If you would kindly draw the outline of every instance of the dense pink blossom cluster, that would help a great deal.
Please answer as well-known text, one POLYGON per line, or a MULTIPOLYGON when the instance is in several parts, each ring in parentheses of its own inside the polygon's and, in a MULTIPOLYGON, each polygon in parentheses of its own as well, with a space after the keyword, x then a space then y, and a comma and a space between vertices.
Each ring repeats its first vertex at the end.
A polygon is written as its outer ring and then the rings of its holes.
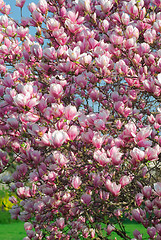
MULTIPOLYGON (((161 180, 160 176, 161 144, 161 49, 161 0, 128 0, 40 0, 37 5, 32 1, 28 7, 31 14, 26 18, 22 16, 20 23, 10 17, 11 7, 2 0, 0 0, 0 139, 0 173, 12 170, 13 174, 1 176, 1 182, 8 184, 11 190, 17 194, 17 199, 12 196, 9 200, 15 204, 10 211, 12 218, 17 218, 25 222, 24 226, 27 235, 23 240, 54 239, 107 239, 113 230, 123 239, 130 239, 123 226, 124 217, 135 220, 143 225, 147 230, 148 239, 161 239, 161 180), (31 35, 30 27, 35 30, 31 35)), ((136 229, 133 234, 135 239, 146 239, 144 235, 136 229)), ((16 6, 22 10, 26 0, 16 0, 16 6)))

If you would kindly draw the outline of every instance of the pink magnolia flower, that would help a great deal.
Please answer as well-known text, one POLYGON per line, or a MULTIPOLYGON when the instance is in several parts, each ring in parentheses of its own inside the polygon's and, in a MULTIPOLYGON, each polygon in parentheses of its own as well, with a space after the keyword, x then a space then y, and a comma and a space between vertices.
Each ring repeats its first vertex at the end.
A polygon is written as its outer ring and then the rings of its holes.
POLYGON ((91 63, 92 59, 91 55, 87 54, 88 53, 84 53, 80 55, 79 54, 79 59, 78 60, 80 63, 81 64, 85 66, 91 63))
POLYGON ((20 120, 24 123, 33 122, 33 123, 37 122, 40 118, 40 116, 31 112, 28 112, 25 114, 20 115, 20 120))
POLYGON ((60 23, 54 18, 49 18, 51 19, 47 20, 46 25, 49 30, 53 31, 57 31, 59 29, 60 25, 60 23))
POLYGON ((161 217, 161 210, 156 208, 155 210, 154 208, 154 213, 156 217, 160 219, 161 217))
POLYGON ((124 103, 121 101, 119 101, 115 103, 114 106, 115 109, 118 113, 123 114, 124 112, 124 103))
POLYGON ((72 61, 75 61, 79 58, 80 54, 80 47, 79 46, 75 47, 72 51, 70 48, 67 50, 67 54, 72 61))
POLYGON ((31 195, 30 188, 28 187, 21 187, 17 189, 17 193, 18 195, 21 199, 31 197, 31 195))
POLYGON ((7 87, 12 87, 14 83, 14 81, 13 77, 10 73, 6 73, 8 74, 5 74, 3 81, 2 79, 2 84, 7 87))
POLYGON ((149 199, 152 193, 152 189, 151 186, 144 186, 144 188, 142 190, 143 195, 148 199, 149 199))
POLYGON ((154 183, 154 189, 156 193, 160 198, 161 196, 161 182, 156 182, 158 183, 154 183))
POLYGON ((145 205, 149 210, 153 210, 153 208, 154 202, 149 201, 151 200, 147 200, 145 201, 145 205))
POLYGON ((144 34, 145 43, 146 41, 148 44, 152 44, 154 41, 156 37, 156 33, 155 29, 150 30, 152 29, 147 29, 144 34))
POLYGON ((106 231, 108 235, 110 235, 112 231, 116 230, 115 229, 115 227, 109 224, 108 225, 106 231))
POLYGON ((124 12, 123 13, 121 17, 121 20, 124 25, 128 25, 130 20, 130 18, 128 14, 124 12))
POLYGON ((111 162, 111 159, 107 157, 107 155, 104 149, 100 150, 102 151, 98 150, 95 150, 94 155, 93 156, 96 161, 102 166, 106 166, 107 164, 107 163, 111 162))
POLYGON ((149 147, 147 147, 145 151, 145 159, 149 160, 150 161, 159 159, 158 158, 158 154, 159 154, 156 149, 149 147))
POLYGON ((122 176, 119 182, 120 182, 122 188, 123 187, 127 185, 132 181, 132 177, 131 176, 127 176, 126 175, 122 176))
POLYGON ((85 78, 84 74, 81 74, 76 77, 75 78, 75 82, 82 88, 84 88, 86 86, 87 82, 86 77, 85 78))
POLYGON ((65 107, 64 111, 64 115, 67 120, 73 120, 77 115, 77 110, 75 106, 67 105, 69 106, 65 107))
POLYGON ((74 176, 72 179, 72 185, 75 189, 79 189, 80 186, 82 182, 80 177, 78 176, 74 176))
POLYGON ((29 4, 28 7, 28 8, 31 13, 37 9, 37 5, 33 2, 29 4))
POLYGON ((156 224, 158 225, 155 225, 157 233, 159 233, 160 236, 161 234, 161 224, 156 224))
POLYGON ((39 43, 36 43, 32 45, 31 48, 31 52, 34 56, 38 58, 42 58, 43 54, 42 48, 41 47, 39 43))
POLYGON ((120 74, 127 75, 128 71, 128 67, 125 62, 125 61, 121 59, 120 61, 119 59, 118 63, 117 61, 115 67, 117 72, 120 74))
POLYGON ((113 1, 101 0, 100 2, 102 11, 105 13, 109 12, 113 5, 113 1))
POLYGON ((35 211, 40 212, 44 209, 45 205, 44 202, 40 201, 36 202, 34 205, 34 209, 35 211))
POLYGON ((88 132, 82 133, 81 136, 82 141, 87 143, 91 143, 94 136, 94 132, 90 129, 89 128, 88 132))
POLYGON ((70 140, 74 140, 79 134, 80 131, 79 131, 78 127, 73 125, 74 126, 71 126, 67 133, 68 133, 69 138, 70 140))
POLYGON ((98 58, 95 58, 96 64, 101 68, 105 67, 104 66, 108 67, 109 66, 110 58, 105 55, 100 56, 100 54, 98 58))
POLYGON ((17 219, 18 216, 20 212, 21 208, 17 205, 13 205, 12 209, 10 210, 9 211, 11 215, 12 220, 13 219, 17 219))
POLYGON ((109 25, 110 27, 109 21, 106 20, 108 19, 104 19, 101 24, 102 25, 102 29, 106 32, 108 31, 109 25))
POLYGON ((53 152, 53 157, 56 163, 61 167, 65 166, 68 162, 69 160, 65 157, 66 156, 60 153, 62 152, 56 151, 53 152))
POLYGON ((138 132, 136 136, 135 141, 139 141, 143 140, 148 137, 149 137, 152 132, 152 130, 150 126, 146 126, 148 127, 141 128, 139 132, 138 132))
POLYGON ((54 47, 49 47, 51 48, 47 48, 43 49, 43 56, 44 56, 49 59, 55 60, 57 56, 57 54, 54 47))
POLYGON ((59 228, 62 229, 64 228, 65 224, 65 219, 61 217, 62 218, 56 219, 56 223, 59 228))
POLYGON ((12 203, 17 204, 18 203, 17 199, 13 196, 11 196, 10 198, 9 196, 9 201, 12 203))
POLYGON ((1 45, 0 48, 0 54, 8 54, 9 53, 8 49, 6 45, 1 45))
POLYGON ((60 98, 62 96, 63 92, 63 88, 60 84, 56 84, 54 83, 50 85, 50 92, 51 96, 55 97, 56 98, 60 98))
POLYGON ((15 118, 9 118, 8 117, 7 122, 12 128, 17 129, 19 124, 18 120, 15 118))
POLYGON ((68 138, 68 137, 67 133, 62 130, 58 131, 60 130, 55 130, 52 134, 51 132, 50 142, 53 146, 54 144, 54 147, 60 147, 68 138))
POLYGON ((109 110, 101 109, 100 108, 99 117, 99 118, 103 120, 105 123, 109 118, 110 114, 109 110))
POLYGON ((135 199, 136 203, 139 207, 143 201, 143 196, 144 198, 143 194, 139 193, 137 193, 135 197, 135 199))
POLYGON ((128 25, 126 28, 125 34, 127 38, 133 38, 138 39, 139 35, 139 30, 135 27, 132 26, 134 25, 128 25))
POLYGON ((81 198, 81 201, 88 206, 90 205, 91 199, 91 195, 87 194, 83 194, 81 198))
POLYGON ((17 28, 17 36, 21 37, 19 38, 24 38, 29 32, 29 28, 25 28, 22 26, 21 26, 17 28))
POLYGON ((5 27, 5 29, 8 25, 8 19, 7 15, 1 15, 0 18, 0 25, 5 27))
POLYGON ((101 189, 100 194, 100 198, 106 201, 109 199, 109 192, 103 191, 101 189))
POLYGON ((30 222, 26 222, 25 221, 24 226, 25 231, 30 230, 32 230, 33 226, 30 222))
POLYGON ((110 150, 110 154, 112 161, 112 162, 114 165, 118 165, 123 161, 121 159, 123 155, 124 154, 119 152, 120 149, 114 146, 114 148, 113 146, 110 150))
POLYGON ((37 6, 43 14, 45 14, 48 8, 47 1, 45 0, 39 0, 38 4, 37 5, 37 6))
POLYGON ((114 182, 112 183, 108 178, 105 183, 105 185, 108 191, 109 190, 114 196, 118 196, 120 192, 121 186, 121 184, 118 184, 117 186, 116 182, 114 182))
POLYGON ((20 93, 21 94, 17 94, 14 98, 14 103, 18 106, 25 106, 27 102, 27 98, 24 94, 20 93))
POLYGON ((28 128, 28 132, 32 135, 38 137, 42 137, 45 132, 46 132, 47 128, 46 127, 42 127, 37 124, 32 124, 31 128, 28 128))
POLYGON ((0 9, 2 9, 2 8, 5 4, 3 0, 0 0, 0 9))
POLYGON ((122 125, 122 123, 119 119, 118 121, 117 119, 116 124, 117 129, 121 129, 122 125))
POLYGON ((64 108, 63 104, 61 104, 53 103, 51 109, 52 113, 55 118, 60 117, 62 116, 64 112, 64 108))
POLYGON ((156 228, 154 227, 148 227, 147 230, 147 232, 151 239, 152 238, 153 239, 156 233, 156 228))
POLYGON ((140 211, 137 207, 137 209, 133 209, 132 212, 132 216, 134 219, 135 220, 140 223, 142 219, 141 216, 140 211))
POLYGON ((22 8, 24 5, 26 1, 27 0, 16 0, 16 6, 22 8))
POLYGON ((132 163, 135 164, 138 162, 143 161, 141 160, 145 159, 145 152, 137 148, 134 148, 134 149, 130 151, 130 154, 132 158, 132 163))
POLYGON ((141 240, 142 240, 142 235, 137 229, 135 230, 134 230, 133 234, 136 239, 141 240))
POLYGON ((9 4, 5 4, 3 7, 3 9, 1 9, 1 12, 7 15, 9 15, 9 14, 11 10, 11 6, 9 4))
POLYGON ((79 8, 88 12, 91 12, 90 4, 90 0, 76 0, 76 4, 77 3, 79 8))
POLYGON ((98 130, 105 130, 106 129, 105 122, 101 119, 96 119, 94 122, 94 124, 98 130))
POLYGON ((138 52, 142 57, 145 53, 149 53, 150 49, 150 48, 149 44, 148 44, 144 42, 145 43, 141 43, 138 47, 138 52))
POLYGON ((12 37, 16 35, 16 28, 14 24, 10 25, 12 26, 7 26, 6 31, 6 32, 8 35, 8 36, 12 37))
POLYGON ((41 13, 37 10, 34 10, 32 13, 32 17, 35 22, 38 23, 42 23, 44 19, 44 18, 41 13))
POLYGON ((31 182, 35 182, 39 180, 38 174, 36 172, 32 172, 29 174, 29 178, 31 182))
POLYGON ((92 140, 92 144, 97 148, 101 148, 102 145, 104 141, 104 137, 102 136, 97 132, 95 132, 93 137, 92 140))
POLYGON ((110 39, 111 43, 118 45, 121 45, 123 42, 123 36, 121 36, 116 33, 112 33, 111 35, 110 33, 110 39))

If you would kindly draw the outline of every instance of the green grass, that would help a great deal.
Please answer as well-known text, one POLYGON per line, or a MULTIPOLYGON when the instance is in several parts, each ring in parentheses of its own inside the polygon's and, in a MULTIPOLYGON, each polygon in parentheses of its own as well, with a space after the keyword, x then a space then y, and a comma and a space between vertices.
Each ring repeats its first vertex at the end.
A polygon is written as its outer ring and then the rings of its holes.
POLYGON ((22 240, 26 235, 24 228, 24 223, 20 222, 13 222, 9 224, 0 224, 0 239, 3 240, 22 240))
MULTIPOLYGON (((26 236, 24 228, 24 223, 19 221, 15 221, 7 224, 0 224, 0 239, 7 240, 21 240, 26 236)), ((131 238, 135 238, 133 236, 133 231, 136 229, 142 233, 143 233, 143 237, 144 239, 148 239, 148 234, 147 236, 146 229, 140 224, 138 224, 134 222, 126 221, 125 226, 127 233, 131 238)), ((118 240, 123 239, 117 235, 118 234, 112 233, 110 237, 107 238, 113 240, 114 240, 116 236, 116 239, 118 240)))
MULTIPOLYGON (((149 239, 149 234, 148 236, 147 231, 142 224, 139 224, 134 221, 130 221, 128 219, 125 223, 125 226, 124 224, 126 231, 127 235, 131 237, 132 238, 134 238, 133 233, 136 228, 142 235, 143 233, 143 239, 149 239)), ((116 236, 117 238, 117 240, 123 239, 116 234, 117 233, 112 233, 110 237, 108 239, 114 240, 115 238, 116 236)))

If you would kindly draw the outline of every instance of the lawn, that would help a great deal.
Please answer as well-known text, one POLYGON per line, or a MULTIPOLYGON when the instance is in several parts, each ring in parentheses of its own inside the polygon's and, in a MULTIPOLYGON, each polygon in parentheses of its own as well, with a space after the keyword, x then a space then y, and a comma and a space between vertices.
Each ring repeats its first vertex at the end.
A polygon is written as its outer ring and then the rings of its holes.
POLYGON ((26 235, 24 228, 24 223, 20 222, 13 222, 15 223, 4 224, 0 224, 0 239, 7 240, 22 240, 26 235))
MULTIPOLYGON (((131 221, 133 222, 127 220, 125 223, 125 227, 127 235, 131 237, 132 238, 134 238, 133 233, 134 230, 136 229, 141 233, 143 234, 143 238, 145 239, 149 239, 149 235, 147 234, 147 230, 144 228, 142 224, 139 224, 134 221, 131 221)), ((111 237, 107 238, 112 240, 116 239, 114 238, 117 237, 117 240, 123 239, 117 235, 118 234, 113 233, 112 232, 111 237)))
MULTIPOLYGON (((19 222, 15 222, 7 224, 0 224, 0 239, 7 240, 21 240, 26 236, 25 234, 24 225, 23 223, 18 221, 19 222)), ((143 235, 144 239, 148 239, 148 234, 147 236, 146 230, 143 226, 134 222, 128 222, 130 221, 126 222, 125 227, 128 235, 132 238, 134 238, 132 232, 136 229, 142 233, 144 233, 143 235)), ((119 237, 115 234, 112 234, 110 238, 109 236, 108 239, 114 240, 115 238, 116 236, 117 238, 117 240, 121 239, 123 239, 119 237)))

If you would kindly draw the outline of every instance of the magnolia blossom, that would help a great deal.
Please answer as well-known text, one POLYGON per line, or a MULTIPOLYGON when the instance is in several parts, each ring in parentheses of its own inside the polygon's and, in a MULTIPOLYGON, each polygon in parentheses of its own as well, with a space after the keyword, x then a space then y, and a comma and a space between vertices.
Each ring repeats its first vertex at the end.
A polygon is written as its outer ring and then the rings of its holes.
POLYGON ((114 196, 118 196, 120 192, 121 186, 121 184, 118 184, 117 186, 116 182, 114 182, 112 183, 108 178, 105 183, 105 185, 108 191, 109 190, 114 196))
POLYGON ((29 187, 21 187, 17 189, 17 193, 20 198, 23 198, 21 199, 28 197, 26 198, 31 197, 31 192, 29 187))
POLYGON ((54 83, 50 85, 50 92, 51 96, 56 97, 54 98, 58 98, 62 96, 63 92, 63 88, 60 84, 56 84, 54 83))
POLYGON ((24 5, 26 1, 27 0, 16 0, 16 6, 22 8, 24 5))
POLYGON ((119 148, 118 148, 114 146, 115 147, 112 147, 110 151, 110 155, 112 160, 112 163, 115 165, 119 165, 121 163, 121 159, 123 155, 123 153, 119 152, 119 148))
POLYGON ((73 49, 74 50, 69 49, 67 50, 67 54, 72 61, 75 61, 79 58, 80 54, 80 47, 78 46, 73 49))
POLYGON ((92 141, 93 145, 97 148, 101 148, 102 145, 104 141, 104 137, 102 137, 99 133, 95 133, 92 139, 92 141))
POLYGON ((61 154, 62 153, 58 151, 54 151, 53 153, 53 157, 56 163, 62 167, 66 165, 68 163, 69 159, 66 158, 65 155, 61 154))
POLYGON ((72 179, 72 186, 76 189, 78 189, 80 186, 82 182, 80 177, 78 176, 74 176, 72 179))
POLYGON ((88 207, 89 206, 91 201, 91 196, 88 194, 83 194, 81 198, 82 201, 85 205, 86 203, 88 207))
POLYGON ((157 195, 159 195, 160 198, 161 196, 161 183, 159 182, 155 183, 154 184, 154 189, 157 195))
POLYGON ((145 157, 145 152, 137 148, 134 148, 134 149, 130 151, 130 155, 132 156, 132 160, 136 162, 138 161, 142 161, 145 157))
POLYGON ((39 1, 37 5, 41 12, 44 14, 46 13, 48 7, 47 2, 46 0, 39 0, 39 1))
MULTIPOLYGON (((131 239, 131 235, 124 228, 123 216, 131 220, 133 219, 144 226, 150 239, 161 239, 161 184, 157 173, 160 164, 161 144, 160 128, 161 124, 161 48, 161 0, 131 0, 125 1, 103 0, 78 0, 74 1, 56 0, 41 0, 29 4, 30 17, 10 17, 11 6, 0 0, 0 131, 0 172, 2 184, 8 184, 17 197, 10 197, 13 206, 10 211, 13 218, 25 221, 24 227, 27 235, 23 240, 36 239, 77 239, 82 238, 89 239, 98 238, 111 239, 112 230, 123 239, 131 239), (111 226, 112 217, 116 222, 111 226), (117 223, 122 223, 120 228, 117 223)), ((25 0, 16 0, 15 5, 21 8, 17 13, 23 15, 25 0)), ((135 239, 141 240, 146 237, 136 229, 133 233, 135 239)))
POLYGON ((67 133, 62 130, 58 131, 59 130, 55 130, 51 135, 50 141, 52 145, 54 145, 56 147, 60 147, 68 138, 68 137, 67 133))
POLYGON ((54 18, 50 18, 47 22, 46 24, 48 29, 52 31, 57 31, 59 29, 60 25, 60 23, 54 18))
POLYGON ((154 227, 148 227, 147 230, 147 232, 151 239, 152 238, 153 239, 156 233, 156 228, 154 227))
POLYGON ((122 188, 123 187, 127 185, 132 181, 132 177, 130 176, 124 176, 126 175, 122 176, 119 182, 120 182, 122 188))
POLYGON ((59 228, 62 229, 64 228, 65 223, 65 219, 61 217, 62 218, 56 219, 56 222, 59 228))
POLYGON ((104 150, 103 148, 100 152, 100 150, 95 150, 94 155, 93 156, 96 161, 101 165, 104 166, 111 162, 111 159, 107 157, 107 155, 105 151, 104 150))
POLYGON ((70 140, 74 140, 79 134, 80 131, 79 131, 78 127, 73 125, 74 126, 71 126, 67 133, 69 137, 70 140))
POLYGON ((64 110, 64 114, 66 119, 69 120, 73 120, 77 115, 77 110, 75 106, 68 105, 64 110))

